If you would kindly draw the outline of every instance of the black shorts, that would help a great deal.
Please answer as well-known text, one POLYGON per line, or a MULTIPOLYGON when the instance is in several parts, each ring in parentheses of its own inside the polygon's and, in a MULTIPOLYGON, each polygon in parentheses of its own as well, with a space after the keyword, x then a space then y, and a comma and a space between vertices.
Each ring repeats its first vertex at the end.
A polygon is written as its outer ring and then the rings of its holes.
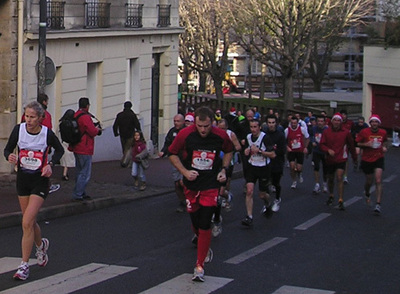
POLYGON ((270 176, 270 167, 269 165, 262 167, 257 167, 250 164, 249 164, 247 172, 246 177, 245 176, 246 183, 253 183, 255 184, 259 179, 259 191, 263 192, 267 192, 270 176))
POLYGON ((41 173, 29 174, 28 173, 18 172, 17 176, 16 185, 18 196, 29 196, 33 194, 41 197, 45 200, 49 193, 50 182, 48 177, 41 177, 41 173))
POLYGON ((327 174, 334 174, 338 168, 339 169, 345 170, 346 164, 346 162, 341 162, 343 163, 328 164, 327 167, 327 174))
POLYGON ((362 171, 366 174, 373 174, 376 168, 380 168, 380 169, 384 170, 384 157, 382 157, 377 160, 373 162, 371 162, 361 161, 360 167, 362 171))
POLYGON ((325 163, 325 154, 314 152, 313 151, 312 161, 314 164, 314 171, 319 171, 320 169, 320 164, 321 162, 324 167, 325 163))
POLYGON ((287 157, 287 158, 289 162, 294 162, 295 160, 297 164, 301 164, 301 166, 304 162, 304 153, 302 152, 288 152, 287 157))

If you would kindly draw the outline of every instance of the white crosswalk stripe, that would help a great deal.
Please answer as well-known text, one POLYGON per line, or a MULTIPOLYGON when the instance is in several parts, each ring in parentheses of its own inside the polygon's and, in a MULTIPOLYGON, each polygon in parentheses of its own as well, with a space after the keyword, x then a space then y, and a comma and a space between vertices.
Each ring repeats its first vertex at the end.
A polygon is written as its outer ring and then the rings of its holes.
POLYGON ((174 278, 145 291, 139 294, 191 294, 189 293, 198 294, 206 294, 211 293, 233 281, 233 279, 218 277, 209 276, 205 275, 205 282, 195 282, 191 280, 192 276, 191 274, 183 274, 174 278))
POLYGON ((336 292, 332 291, 324 290, 307 288, 290 286, 283 286, 271 294, 333 294, 336 292))
POLYGON ((0 292, 6 294, 11 294, 28 293, 33 294, 38 293, 42 294, 63 293, 69 293, 94 285, 98 283, 132 271, 138 269, 135 267, 128 267, 111 265, 93 263, 67 271, 42 279, 31 282, 0 292))
MULTIPOLYGON (((4 258, 0 258, 0 274, 7 273, 5 272, 15 271, 20 264, 21 262, 21 258, 9 257, 2 257, 4 258)), ((31 267, 32 266, 38 263, 36 259, 30 259, 28 263, 31 267)))
POLYGON ((306 230, 314 225, 318 223, 324 219, 330 216, 332 214, 328 213, 322 213, 313 218, 294 228, 294 229, 299 230, 306 230))

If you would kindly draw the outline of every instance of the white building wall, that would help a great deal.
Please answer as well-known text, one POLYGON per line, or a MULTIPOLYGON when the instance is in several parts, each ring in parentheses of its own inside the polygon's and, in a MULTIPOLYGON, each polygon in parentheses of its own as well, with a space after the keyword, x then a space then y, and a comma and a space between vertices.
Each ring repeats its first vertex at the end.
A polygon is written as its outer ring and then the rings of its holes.
POLYGON ((386 48, 383 46, 364 46, 364 66, 363 89, 363 116, 368 118, 371 114, 372 102, 372 84, 378 85, 395 86, 400 87, 400 48, 386 48))

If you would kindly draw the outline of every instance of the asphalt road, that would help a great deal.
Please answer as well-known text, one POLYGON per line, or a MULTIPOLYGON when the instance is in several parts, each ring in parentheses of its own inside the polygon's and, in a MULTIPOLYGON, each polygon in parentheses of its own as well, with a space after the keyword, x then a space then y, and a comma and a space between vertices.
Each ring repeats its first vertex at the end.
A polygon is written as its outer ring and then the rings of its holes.
MULTIPOLYGON (((232 186, 235 195, 233 211, 223 213, 223 234, 211 241, 215 256, 212 263, 206 266, 206 283, 195 283, 190 280, 196 257, 196 250, 191 242, 192 235, 188 215, 175 213, 176 196, 172 194, 135 201, 131 203, 81 215, 57 219, 42 225, 43 233, 50 240, 49 263, 45 268, 31 267, 31 278, 25 282, 17 282, 10 279, 15 269, 1 270, 0 275, 0 293, 20 293, 25 289, 16 287, 27 287, 26 293, 31 293, 49 281, 53 290, 40 293, 140 293, 146 291, 150 293, 298 293, 322 294, 335 293, 399 293, 400 259, 398 252, 400 241, 399 194, 398 190, 400 149, 391 149, 387 157, 384 175, 384 197, 382 203, 382 215, 375 217, 371 207, 366 206, 363 197, 364 174, 349 172, 350 184, 345 187, 346 212, 325 205, 327 194, 312 195, 313 182, 311 160, 306 161, 304 172, 305 181, 295 190, 291 190, 288 170, 285 171, 281 210, 268 220, 258 213, 261 209, 261 201, 255 197, 254 226, 250 229, 241 226, 240 221, 245 215, 242 179, 234 180, 232 186), (62 284, 61 289, 53 284, 62 284)), ((21 228, 0 229, 0 269, 11 261, 19 265, 21 228)))

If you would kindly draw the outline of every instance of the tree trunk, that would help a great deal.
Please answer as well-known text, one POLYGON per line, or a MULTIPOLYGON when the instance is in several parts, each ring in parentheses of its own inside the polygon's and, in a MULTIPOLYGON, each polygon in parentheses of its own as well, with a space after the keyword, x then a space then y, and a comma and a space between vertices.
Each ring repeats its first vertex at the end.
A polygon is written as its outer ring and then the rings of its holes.
POLYGON ((199 92, 206 92, 207 76, 207 74, 205 73, 199 73, 199 92))
POLYGON ((293 77, 292 75, 283 78, 283 84, 284 112, 284 116, 282 117, 287 117, 289 111, 290 111, 294 108, 293 89, 293 77))
POLYGON ((223 99, 223 92, 222 81, 219 82, 215 81, 214 80, 215 85, 214 85, 215 87, 215 91, 217 100, 220 101, 223 99))
POLYGON ((314 79, 313 82, 313 86, 314 92, 321 92, 322 86, 322 80, 320 79, 314 79))

